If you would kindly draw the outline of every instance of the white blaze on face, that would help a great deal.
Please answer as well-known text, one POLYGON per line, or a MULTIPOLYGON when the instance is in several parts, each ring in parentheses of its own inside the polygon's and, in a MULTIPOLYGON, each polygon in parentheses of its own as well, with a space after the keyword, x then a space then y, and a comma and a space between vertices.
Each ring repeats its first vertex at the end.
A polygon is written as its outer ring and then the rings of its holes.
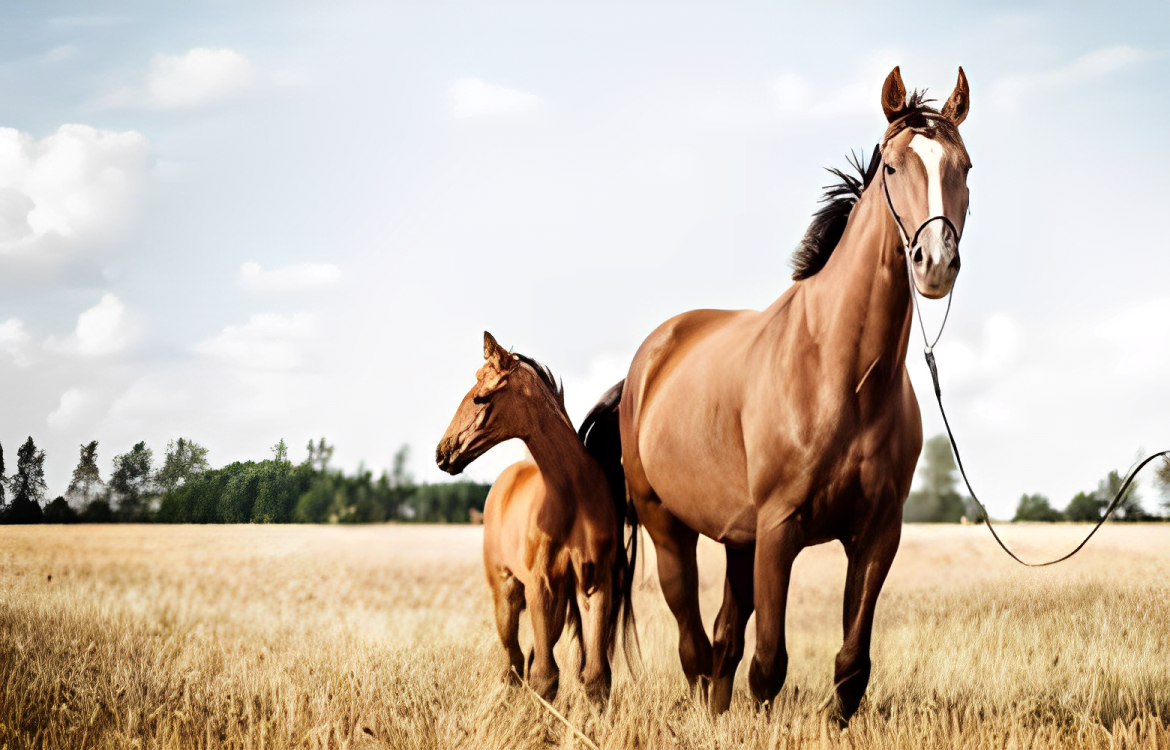
POLYGON ((941 162, 944 152, 942 145, 937 141, 917 133, 910 142, 909 147, 919 156, 926 170, 928 182, 928 218, 943 215, 943 205, 941 175, 941 162))
MULTIPOLYGON (((944 215, 941 174, 941 161, 944 154, 943 146, 937 141, 921 134, 916 134, 909 143, 909 147, 919 157, 923 164, 927 175, 928 219, 944 215)), ((937 243, 924 243, 930 246, 926 250, 931 254, 933 262, 937 263, 942 259, 938 256, 941 249, 937 243)))

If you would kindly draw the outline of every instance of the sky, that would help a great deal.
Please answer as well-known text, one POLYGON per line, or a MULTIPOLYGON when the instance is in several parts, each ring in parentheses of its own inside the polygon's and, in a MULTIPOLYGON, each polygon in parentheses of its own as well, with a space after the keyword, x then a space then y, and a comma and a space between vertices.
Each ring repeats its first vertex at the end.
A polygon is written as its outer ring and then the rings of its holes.
MULTIPOLYGON (((1170 7, 1164 3, 968 3, 960 7, 912 3, 358 3, 5 3, 0 10, 0 437, 12 471, 17 447, 29 435, 45 450, 50 497, 64 492, 81 444, 97 439, 104 476, 117 455, 143 439, 160 461, 168 441, 183 436, 207 446, 212 465, 265 457, 282 437, 297 461, 309 439, 325 435, 341 468, 383 470, 399 446, 409 445, 415 479, 443 482, 432 453, 482 360, 482 332, 548 365, 562 379, 575 423, 625 370, 642 339, 662 321, 689 308, 765 308, 791 284, 788 261, 835 166, 852 150, 867 154, 884 131, 880 84, 896 64, 907 84, 945 100, 962 64, 970 83, 972 111, 960 129, 972 158, 971 201, 953 307, 937 353, 944 399, 975 489, 997 516, 1010 516, 1021 493, 1043 493, 1058 507, 1146 451, 1170 449, 1170 237, 1165 229, 1170 153, 1170 7)), ((915 332, 908 361, 928 437, 943 430, 915 332)), ((524 450, 510 442, 480 458, 466 474, 487 482, 524 450)), ((924 303, 927 326, 937 328, 944 303, 924 303)))

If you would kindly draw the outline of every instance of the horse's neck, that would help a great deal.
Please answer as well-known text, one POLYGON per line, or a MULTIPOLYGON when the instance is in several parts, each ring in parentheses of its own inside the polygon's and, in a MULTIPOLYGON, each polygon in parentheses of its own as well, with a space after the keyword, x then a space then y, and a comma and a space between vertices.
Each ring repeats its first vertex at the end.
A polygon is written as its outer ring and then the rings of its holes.
POLYGON ((567 419, 558 412, 542 409, 534 419, 525 442, 547 485, 563 491, 568 491, 581 482, 587 461, 592 460, 567 419))
POLYGON ((897 227, 886 206, 879 182, 875 181, 854 207, 841 240, 823 269, 809 280, 807 307, 822 350, 847 359, 846 376, 854 380, 859 392, 863 381, 868 389, 898 383, 905 359, 912 319, 912 303, 906 264, 897 227))

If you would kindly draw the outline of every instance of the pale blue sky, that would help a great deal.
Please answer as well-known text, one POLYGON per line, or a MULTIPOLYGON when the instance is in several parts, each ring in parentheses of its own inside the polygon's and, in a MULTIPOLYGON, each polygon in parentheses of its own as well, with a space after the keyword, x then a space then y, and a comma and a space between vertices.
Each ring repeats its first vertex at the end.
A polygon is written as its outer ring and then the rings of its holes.
MULTIPOLYGON (((97 438, 104 473, 114 455, 145 439, 160 456, 168 439, 183 435, 209 446, 213 464, 263 456, 283 436, 298 457, 307 438, 325 434, 345 467, 384 467, 399 444, 410 443, 417 477, 440 479, 429 456, 479 363, 482 330, 547 364, 563 379, 575 420, 623 370, 643 336, 668 316, 697 307, 764 307, 789 285, 788 255, 807 224, 827 174, 850 149, 868 151, 883 131, 879 86, 896 63, 908 84, 946 98, 961 63, 970 79, 972 108, 962 131, 972 158, 971 205, 951 323, 937 352, 947 401, 974 482, 996 514, 1009 514, 1021 492, 1047 493, 1057 505, 1133 459, 1136 448, 1170 448, 1170 242, 1162 225, 1169 201, 1170 7, 1161 4, 968 4, 670 4, 218 3, 26 3, 0 8, 0 441, 11 453, 29 433, 46 449, 51 493, 63 491, 81 443, 97 438)), ((942 428, 916 344, 910 362, 929 436, 942 428)), ((470 476, 488 481, 520 451, 503 446, 471 466, 470 476)))

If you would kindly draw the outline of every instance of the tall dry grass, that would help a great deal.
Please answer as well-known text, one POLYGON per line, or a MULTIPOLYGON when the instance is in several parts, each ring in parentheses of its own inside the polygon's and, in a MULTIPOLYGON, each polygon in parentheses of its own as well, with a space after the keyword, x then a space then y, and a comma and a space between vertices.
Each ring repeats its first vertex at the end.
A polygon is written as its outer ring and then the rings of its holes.
MULTIPOLYGON (((0 747, 574 747, 579 740, 526 692, 502 683, 503 655, 493 630, 479 555, 480 529, 472 527, 86 527, 0 528, 0 747)), ((609 708, 591 707, 573 678, 573 655, 557 647, 564 674, 555 707, 598 747, 778 747, 927 748, 1170 747, 1170 526, 1109 526, 1070 563, 1034 572, 1013 566, 980 528, 909 527, 877 611, 872 682, 861 710, 845 734, 828 725, 817 709, 830 689, 833 656, 839 647, 844 555, 834 544, 808 550, 797 560, 788 618, 789 680, 769 715, 750 702, 742 665, 731 710, 715 720, 688 696, 675 651, 677 634, 648 566, 635 601, 646 664, 640 678, 619 667, 609 708)), ((1007 528, 1005 537, 1036 557, 1065 550, 1083 527, 1007 528)), ((722 593, 720 548, 706 543, 701 549, 704 615, 710 627, 722 593)))

